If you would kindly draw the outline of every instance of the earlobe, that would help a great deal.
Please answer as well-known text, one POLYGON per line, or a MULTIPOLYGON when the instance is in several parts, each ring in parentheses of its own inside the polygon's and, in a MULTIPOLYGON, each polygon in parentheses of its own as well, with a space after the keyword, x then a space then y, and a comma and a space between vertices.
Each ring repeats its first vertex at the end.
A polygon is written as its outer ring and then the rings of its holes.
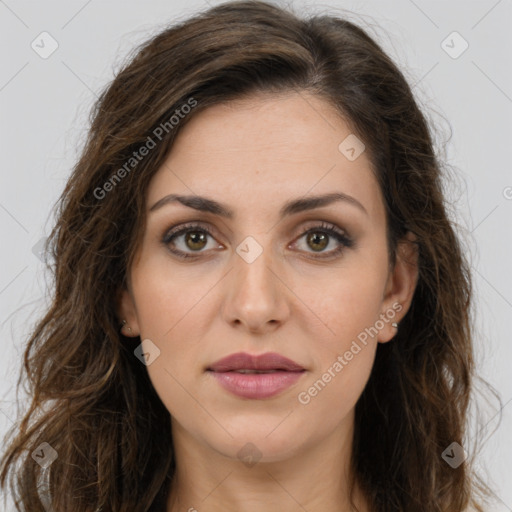
POLYGON ((393 317, 380 332, 378 338, 378 342, 386 342, 392 339, 396 334, 399 327, 400 321, 406 314, 410 307, 415 290, 418 278, 418 248, 415 235, 409 231, 397 244, 396 261, 394 267, 389 275, 383 299, 383 309, 382 313, 389 319, 391 314, 393 317), (399 324, 395 328, 392 323, 399 324))
POLYGON ((140 333, 135 305, 131 292, 124 285, 119 291, 117 295, 117 302, 116 309, 120 324, 122 334, 128 337, 135 337, 140 335, 140 333))

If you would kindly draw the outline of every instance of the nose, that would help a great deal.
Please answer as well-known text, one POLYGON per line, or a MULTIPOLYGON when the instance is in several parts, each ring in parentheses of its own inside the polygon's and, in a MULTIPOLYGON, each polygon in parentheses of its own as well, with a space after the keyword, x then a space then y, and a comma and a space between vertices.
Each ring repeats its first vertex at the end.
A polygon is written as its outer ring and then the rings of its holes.
POLYGON ((233 254, 234 266, 225 284, 227 290, 223 306, 223 314, 226 321, 234 327, 243 328, 252 333, 259 333, 270 332, 276 329, 286 321, 289 315, 290 308, 288 299, 290 292, 286 285, 283 273, 276 261, 272 259, 271 249, 267 247, 254 261, 244 259, 237 253, 233 254))

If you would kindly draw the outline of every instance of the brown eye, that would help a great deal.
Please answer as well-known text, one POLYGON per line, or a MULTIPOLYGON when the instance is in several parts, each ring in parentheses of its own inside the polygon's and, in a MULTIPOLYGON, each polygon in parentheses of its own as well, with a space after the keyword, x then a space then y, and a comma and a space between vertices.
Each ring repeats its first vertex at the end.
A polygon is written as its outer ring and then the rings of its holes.
MULTIPOLYGON (((179 226, 168 231, 164 236, 162 242, 172 253, 182 258, 200 256, 205 248, 208 244, 209 238, 214 239, 209 229, 197 224, 191 224, 183 226, 179 226)), ((213 244, 213 247, 223 247, 218 245, 213 244)))
MULTIPOLYGON (((354 242, 345 231, 332 224, 323 222, 322 224, 308 228, 304 230, 298 240, 304 239, 306 248, 303 252, 310 253, 318 253, 317 258, 329 258, 334 257, 342 253, 346 249, 354 247, 354 242), (330 250, 324 250, 331 244, 335 247, 330 250)), ((297 241, 293 245, 300 245, 297 241)))
POLYGON ((194 251, 201 250, 206 245, 207 241, 207 236, 208 236, 205 232, 201 231, 188 231, 185 236, 184 241, 187 247, 194 251))
POLYGON ((328 238, 329 238, 326 234, 318 232, 310 232, 307 237, 307 242, 313 250, 317 251, 321 251, 327 247, 329 241, 328 238))

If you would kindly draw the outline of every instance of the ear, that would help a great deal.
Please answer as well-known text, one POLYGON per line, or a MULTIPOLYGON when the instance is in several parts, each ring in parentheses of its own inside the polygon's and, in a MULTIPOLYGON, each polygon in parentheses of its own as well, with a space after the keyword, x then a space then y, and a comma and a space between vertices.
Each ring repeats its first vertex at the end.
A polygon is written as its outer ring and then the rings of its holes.
POLYGON ((128 337, 135 337, 140 335, 140 331, 138 323, 136 307, 132 292, 127 286, 123 285, 118 291, 116 309, 121 324, 124 320, 127 322, 122 325, 121 330, 122 334, 128 337))
POLYGON ((379 331, 378 341, 384 343, 392 339, 398 330, 390 324, 394 322, 399 323, 401 319, 405 316, 410 307, 418 279, 418 249, 415 234, 408 232, 397 244, 396 262, 388 277, 383 298, 383 316, 388 319, 384 328, 379 331), (392 318, 390 314, 395 313, 392 318))

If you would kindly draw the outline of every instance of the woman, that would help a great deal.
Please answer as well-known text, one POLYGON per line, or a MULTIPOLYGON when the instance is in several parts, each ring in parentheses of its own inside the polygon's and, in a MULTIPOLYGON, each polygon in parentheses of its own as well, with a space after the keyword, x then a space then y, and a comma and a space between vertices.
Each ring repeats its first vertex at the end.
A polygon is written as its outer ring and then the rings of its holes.
POLYGON ((11 482, 21 510, 40 511, 309 511, 445 511, 482 510, 465 444, 467 413, 474 371, 469 313, 471 290, 469 267, 446 213, 441 188, 441 166, 434 152, 429 128, 400 70, 365 32, 350 22, 327 15, 304 19, 266 2, 224 3, 162 32, 143 45, 101 96, 94 110, 88 141, 61 198, 57 222, 49 241, 55 263, 55 291, 53 304, 32 335, 25 356, 25 370, 32 386, 32 403, 4 454, 0 484, 11 482))

